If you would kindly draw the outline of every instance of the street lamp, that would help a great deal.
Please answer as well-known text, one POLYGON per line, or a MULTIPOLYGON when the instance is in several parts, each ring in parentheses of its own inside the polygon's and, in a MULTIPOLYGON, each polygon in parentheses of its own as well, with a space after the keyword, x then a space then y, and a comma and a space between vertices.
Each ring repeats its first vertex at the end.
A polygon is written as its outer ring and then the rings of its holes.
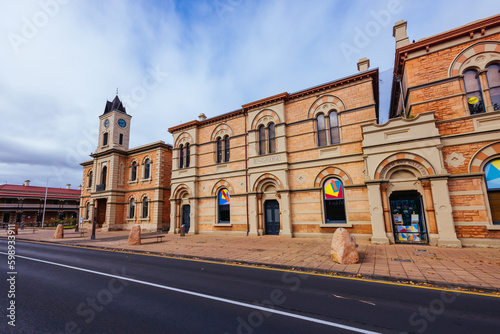
POLYGON ((96 225, 96 219, 97 209, 98 208, 94 207, 94 213, 92 227, 92 232, 91 239, 95 239, 96 225))

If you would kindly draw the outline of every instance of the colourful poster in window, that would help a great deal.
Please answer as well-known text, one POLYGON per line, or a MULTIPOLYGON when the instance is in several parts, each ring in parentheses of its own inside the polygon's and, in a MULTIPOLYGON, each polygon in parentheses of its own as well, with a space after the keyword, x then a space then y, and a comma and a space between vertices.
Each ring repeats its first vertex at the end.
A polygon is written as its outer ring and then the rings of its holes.
POLYGON ((486 168, 485 169, 486 178, 488 189, 500 189, 500 159, 497 159, 487 164, 486 168))
POLYGON ((343 199, 343 186, 341 181, 336 179, 331 179, 326 182, 324 187, 325 199, 329 200, 330 199, 343 199))
POLYGON ((219 205, 223 205, 230 204, 230 195, 228 190, 226 189, 222 189, 219 193, 219 205))

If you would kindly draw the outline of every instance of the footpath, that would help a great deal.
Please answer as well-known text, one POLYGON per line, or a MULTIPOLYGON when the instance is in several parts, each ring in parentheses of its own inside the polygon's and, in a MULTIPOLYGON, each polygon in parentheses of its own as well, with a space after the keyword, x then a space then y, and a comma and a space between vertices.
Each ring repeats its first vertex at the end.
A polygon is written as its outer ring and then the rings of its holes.
MULTIPOLYGON (((265 236, 255 237, 219 235, 187 235, 182 237, 177 234, 166 234, 162 242, 155 242, 156 239, 145 239, 142 245, 134 246, 128 245, 128 231, 97 232, 95 239, 91 240, 88 231, 84 237, 73 230, 65 230, 64 239, 53 239, 55 230, 25 229, 20 231, 15 240, 27 240, 66 245, 122 250, 183 258, 192 258, 222 262, 227 262, 337 275, 398 282, 417 285, 422 284, 456 289, 471 290, 482 292, 500 292, 500 248, 465 248, 457 249, 436 247, 424 245, 374 245, 367 241, 358 241, 358 250, 360 258, 359 264, 342 265, 332 261, 330 255, 331 239, 313 238, 285 238, 277 236, 265 236)), ((7 230, 0 230, 0 237, 7 237, 7 230)), ((155 234, 142 233, 143 236, 155 234)))

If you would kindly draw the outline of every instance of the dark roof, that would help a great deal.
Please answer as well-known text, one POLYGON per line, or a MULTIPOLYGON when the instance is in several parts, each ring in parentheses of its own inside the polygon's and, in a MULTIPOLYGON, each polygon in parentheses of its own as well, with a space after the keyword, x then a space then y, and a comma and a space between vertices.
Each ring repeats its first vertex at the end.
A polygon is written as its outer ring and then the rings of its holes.
POLYGON ((112 102, 108 101, 107 100, 106 104, 103 115, 104 114, 105 114, 112 111, 119 111, 125 113, 127 113, 126 112, 125 108, 120 100, 117 95, 116 95, 112 102))
MULTIPOLYGON (((0 186, 0 196, 4 196, 35 197, 44 197, 46 188, 45 187, 31 186, 17 185, 5 184, 0 186)), ((78 199, 82 191, 76 189, 54 188, 50 187, 47 190, 47 197, 58 198, 56 197, 65 198, 69 198, 78 199)))

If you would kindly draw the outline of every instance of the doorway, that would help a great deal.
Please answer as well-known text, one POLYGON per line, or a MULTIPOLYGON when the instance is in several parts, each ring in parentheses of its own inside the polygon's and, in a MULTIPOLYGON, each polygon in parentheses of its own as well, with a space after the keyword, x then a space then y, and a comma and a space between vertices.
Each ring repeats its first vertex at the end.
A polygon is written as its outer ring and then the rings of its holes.
POLYGON ((105 198, 103 199, 98 199, 97 202, 96 222, 96 227, 101 228, 104 223, 105 223, 106 219, 107 203, 107 199, 105 198))
POLYGON ((265 202, 265 235, 279 235, 280 229, 280 221, 279 208, 279 204, 277 200, 269 200, 265 202))
POLYGON ((389 198, 393 228, 393 231, 396 243, 424 244, 428 244, 428 235, 425 222, 425 218, 423 213, 422 196, 416 191, 398 191, 392 193, 389 198))
POLYGON ((182 221, 181 225, 184 225, 185 231, 185 233, 188 233, 190 228, 190 205, 183 205, 182 210, 182 221))

